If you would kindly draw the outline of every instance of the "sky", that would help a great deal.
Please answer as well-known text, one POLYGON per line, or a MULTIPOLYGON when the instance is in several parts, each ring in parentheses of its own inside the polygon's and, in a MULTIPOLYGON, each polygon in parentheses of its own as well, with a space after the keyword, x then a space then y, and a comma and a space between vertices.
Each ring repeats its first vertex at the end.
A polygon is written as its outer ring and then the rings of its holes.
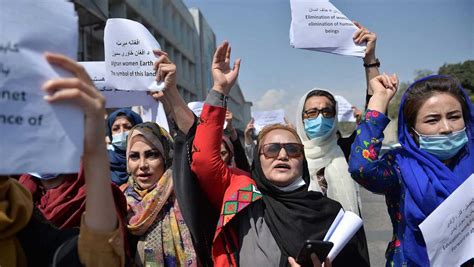
MULTIPOLYGON (((292 48, 289 44, 289 29, 291 21, 290 0, 183 0, 187 6, 199 8, 215 33, 218 45, 224 40, 228 40, 232 47, 232 57, 242 59, 239 81, 240 86, 247 101, 253 101, 252 110, 266 110, 284 107, 287 113, 293 113, 300 98, 304 93, 315 87, 327 89, 335 94, 342 95, 357 107, 362 108, 365 100, 366 81, 362 58, 342 56, 292 48)), ((435 72, 445 63, 452 64, 474 59, 474 0, 331 0, 334 5, 351 20, 356 20, 378 36, 376 54, 381 63, 380 72, 397 73, 401 81, 412 81, 416 70, 427 69, 435 72)), ((287 114, 292 121, 292 116, 287 114)))

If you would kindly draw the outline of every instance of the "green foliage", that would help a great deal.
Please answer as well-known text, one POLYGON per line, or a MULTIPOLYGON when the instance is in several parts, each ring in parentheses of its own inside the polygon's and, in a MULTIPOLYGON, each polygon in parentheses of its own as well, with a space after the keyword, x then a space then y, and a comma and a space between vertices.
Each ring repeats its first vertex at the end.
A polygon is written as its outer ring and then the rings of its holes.
POLYGON ((410 84, 409 82, 401 82, 399 86, 398 90, 396 94, 393 98, 389 104, 388 111, 388 115, 390 119, 394 119, 398 118, 398 115, 401 98, 405 92, 408 88, 410 84))
POLYGON ((441 74, 453 76, 463 87, 463 88, 467 90, 471 97, 471 101, 474 97, 474 60, 468 60, 464 62, 456 64, 445 64, 439 68, 438 73, 441 74))
MULTIPOLYGON (((472 101, 474 101, 474 60, 468 60, 462 63, 452 64, 445 64, 439 68, 438 73, 445 75, 449 75, 455 78, 468 92, 472 101)), ((388 114, 391 119, 396 119, 398 116, 400 101, 402 96, 408 87, 412 82, 405 81, 400 83, 399 88, 397 93, 392 100, 389 105, 388 114)), ((413 82, 421 78, 435 73, 430 70, 423 69, 421 70, 415 70, 413 82)))

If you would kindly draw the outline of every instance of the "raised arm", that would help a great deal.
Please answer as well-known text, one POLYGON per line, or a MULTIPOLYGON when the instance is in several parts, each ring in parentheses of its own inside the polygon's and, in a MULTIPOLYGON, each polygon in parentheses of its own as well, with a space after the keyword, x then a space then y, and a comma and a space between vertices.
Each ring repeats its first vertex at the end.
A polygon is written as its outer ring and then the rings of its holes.
POLYGON ((376 77, 370 81, 371 86, 374 90, 374 94, 370 100, 368 105, 368 109, 357 129, 357 134, 353 143, 349 163, 349 170, 353 178, 360 184, 369 190, 376 193, 385 193, 398 185, 397 169, 394 163, 396 158, 389 152, 381 158, 378 157, 382 146, 383 137, 383 131, 389 122, 389 119, 383 114, 395 92, 398 84, 398 78, 394 75, 390 77, 384 74, 376 77))
POLYGON ((366 43, 366 51, 365 56, 363 60, 365 69, 367 88, 367 93, 366 91, 367 96, 373 96, 373 91, 370 85, 369 81, 379 75, 379 67, 376 65, 377 59, 375 54, 377 37, 375 33, 370 31, 358 22, 354 21, 354 23, 359 29, 355 33, 353 37, 355 44, 361 44, 366 43))
POLYGON ((230 180, 231 172, 220 156, 220 149, 223 131, 223 125, 226 113, 225 100, 236 80, 238 75, 240 60, 237 60, 233 69, 230 69, 230 48, 229 43, 225 42, 218 47, 215 53, 212 65, 212 69, 214 85, 207 98, 201 114, 201 123, 197 126, 196 134, 193 145, 192 166, 192 170, 196 175, 203 189, 214 207, 220 209, 222 198, 230 180))
POLYGON ((169 60, 168 54, 160 50, 153 50, 158 59, 154 64, 154 68, 156 72, 156 80, 165 84, 165 88, 161 91, 157 92, 152 92, 151 94, 154 99, 160 101, 164 106, 166 114, 173 119, 180 131, 181 131, 186 135, 194 122, 194 115, 181 96, 177 88, 176 65, 169 60))
POLYGON ((110 183, 110 173, 106 145, 104 141, 105 132, 104 121, 105 113, 105 99, 96 89, 83 67, 73 60, 62 55, 49 53, 44 56, 50 63, 58 66, 72 73, 75 78, 61 78, 49 80, 42 87, 47 93, 45 100, 51 103, 69 102, 81 107, 84 113, 84 146, 83 159, 86 187, 86 209, 84 219, 85 226, 81 224, 81 234, 79 238, 79 253, 82 263, 87 266, 105 266, 111 264, 118 266, 124 265, 123 240, 118 229, 118 223, 115 206, 110 183), (90 236, 86 240, 102 241, 108 246, 112 239, 117 241, 117 246, 110 245, 109 250, 93 251, 87 247, 93 247, 97 243, 81 245, 86 236, 90 236), (81 253, 81 248, 85 248, 86 253, 81 253))

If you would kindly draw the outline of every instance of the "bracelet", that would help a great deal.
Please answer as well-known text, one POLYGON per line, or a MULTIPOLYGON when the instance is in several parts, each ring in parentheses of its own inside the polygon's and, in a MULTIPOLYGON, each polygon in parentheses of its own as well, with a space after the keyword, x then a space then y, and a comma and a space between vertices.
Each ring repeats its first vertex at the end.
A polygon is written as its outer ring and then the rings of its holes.
POLYGON ((380 66, 380 62, 378 58, 377 57, 374 63, 370 63, 370 64, 365 63, 362 65, 366 68, 370 68, 375 67, 379 68, 380 66))

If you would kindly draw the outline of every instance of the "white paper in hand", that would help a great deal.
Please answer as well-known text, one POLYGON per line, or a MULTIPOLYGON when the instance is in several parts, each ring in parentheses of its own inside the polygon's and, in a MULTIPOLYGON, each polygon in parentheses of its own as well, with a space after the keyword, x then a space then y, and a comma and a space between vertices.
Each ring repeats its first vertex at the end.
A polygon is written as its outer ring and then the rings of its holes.
POLYGON ((363 57, 365 56, 366 45, 356 45, 353 40, 353 35, 358 28, 353 23, 350 19, 349 19, 332 4, 328 1, 290 0, 292 19, 290 29, 290 45, 297 48, 336 54, 363 57))
POLYGON ((337 101, 338 113, 338 121, 341 122, 354 122, 357 120, 354 116, 354 112, 352 108, 353 106, 344 97, 337 95, 335 95, 335 100, 337 101))
POLYGON ((474 186, 474 173, 461 185, 424 220, 419 226, 425 241, 431 266, 459 266, 474 257, 474 196, 473 192, 474 186))
POLYGON ((332 261, 333 261, 346 245, 355 234, 359 230, 363 223, 361 218, 354 213, 350 211, 345 211, 345 212, 341 209, 327 233, 323 240, 324 241, 331 241, 334 245, 327 257, 332 261))
POLYGON ((78 19, 75 13, 73 4, 65 1, 30 1, 20 0, 14 1, 0 0, 0 74, 0 174, 19 174, 28 172, 47 173, 74 173, 79 170, 80 158, 83 151, 84 116, 82 111, 78 106, 65 103, 58 103, 50 104, 43 99, 44 91, 40 89, 46 80, 72 75, 70 73, 48 63, 45 59, 43 53, 47 51, 59 53, 75 59, 77 54, 78 32, 78 19))
POLYGON ((154 49, 161 49, 161 47, 151 33, 141 24, 131 20, 114 18, 116 19, 108 19, 106 25, 104 35, 105 62, 106 66, 106 79, 108 84, 117 89, 149 91, 163 90, 164 83, 157 84, 153 67, 156 58, 153 52, 154 49))

